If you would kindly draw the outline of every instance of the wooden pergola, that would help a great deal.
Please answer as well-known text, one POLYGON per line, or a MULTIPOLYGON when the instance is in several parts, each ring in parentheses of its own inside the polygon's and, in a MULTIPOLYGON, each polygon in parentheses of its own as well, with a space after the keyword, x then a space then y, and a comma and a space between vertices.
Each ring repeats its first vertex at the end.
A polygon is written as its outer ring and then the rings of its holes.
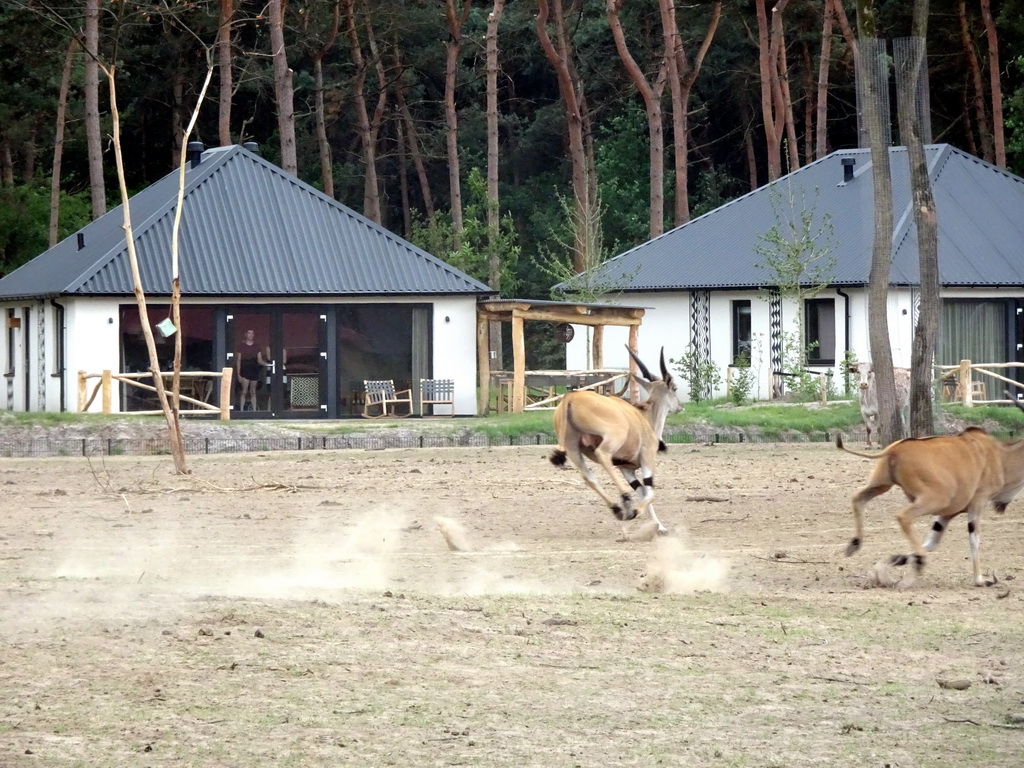
MULTIPOLYGON (((593 330, 592 339, 592 361, 595 369, 603 368, 603 330, 606 325, 629 327, 628 347, 637 353, 638 333, 645 311, 643 307, 518 299, 488 299, 478 303, 477 320, 477 336, 479 387, 478 413, 486 414, 491 399, 490 323, 498 322, 511 324, 513 359, 513 373, 510 412, 523 413, 526 400, 526 363, 524 327, 526 321, 540 321, 591 326, 593 330)), ((635 364, 630 361, 630 370, 635 371, 635 364)))

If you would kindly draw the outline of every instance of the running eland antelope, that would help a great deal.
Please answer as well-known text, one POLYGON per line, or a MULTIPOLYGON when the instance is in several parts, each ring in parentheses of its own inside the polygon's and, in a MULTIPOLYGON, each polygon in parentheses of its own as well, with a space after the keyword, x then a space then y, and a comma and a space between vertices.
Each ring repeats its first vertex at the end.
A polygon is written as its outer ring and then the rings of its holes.
POLYGON ((676 385, 666 367, 663 347, 660 360, 662 377, 655 377, 635 354, 626 348, 642 375, 630 374, 647 395, 644 402, 636 406, 623 399, 583 390, 567 394, 554 411, 554 427, 558 445, 549 458, 553 465, 563 466, 567 458, 580 470, 587 485, 599 494, 619 521, 632 520, 645 509, 657 525, 659 533, 668 533, 653 510, 655 453, 666 450, 661 437, 668 414, 680 408, 676 385), (618 499, 604 491, 596 481, 585 458, 602 466, 621 493, 618 499), (641 488, 642 497, 638 506, 634 505, 632 493, 641 488))
POLYGON ((935 549, 951 519, 966 512, 969 546, 975 586, 990 586, 997 581, 983 578, 979 558, 979 524, 982 511, 991 502, 1001 514, 1024 485, 1024 441, 1000 442, 978 427, 970 427, 958 435, 907 439, 895 442, 879 453, 867 454, 844 447, 841 435, 837 435, 835 446, 855 455, 877 460, 867 484, 851 498, 856 532, 845 550, 848 557, 859 550, 863 536, 862 513, 868 501, 886 492, 895 485, 903 490, 910 503, 896 514, 897 520, 913 550, 910 555, 894 555, 891 564, 903 565, 913 560, 918 572, 923 568, 926 553, 935 549), (926 515, 934 517, 931 532, 923 545, 913 529, 914 519, 926 515))

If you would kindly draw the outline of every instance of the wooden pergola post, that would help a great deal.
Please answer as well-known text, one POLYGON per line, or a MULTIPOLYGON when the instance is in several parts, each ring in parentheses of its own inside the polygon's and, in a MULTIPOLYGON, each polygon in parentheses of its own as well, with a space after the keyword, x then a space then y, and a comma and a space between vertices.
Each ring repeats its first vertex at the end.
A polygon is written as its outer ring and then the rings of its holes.
POLYGON ((591 357, 594 369, 601 369, 604 367, 603 358, 603 348, 604 342, 603 337, 604 325, 594 325, 592 333, 592 353, 591 357))
MULTIPOLYGON (((638 402, 639 392, 639 386, 632 376, 640 372, 631 356, 629 363, 629 368, 631 375, 629 379, 629 385, 630 397, 632 402, 638 402)), ((628 346, 633 355, 638 355, 639 325, 629 327, 628 346)))
POLYGON ((525 377, 526 363, 524 329, 524 320, 519 311, 514 310, 512 316, 513 377, 512 396, 510 411, 514 413, 522 413, 525 406, 525 377))
POLYGON ((489 320, 484 314, 477 313, 477 346, 478 368, 478 392, 477 415, 486 415, 489 409, 490 401, 490 363, 489 320))

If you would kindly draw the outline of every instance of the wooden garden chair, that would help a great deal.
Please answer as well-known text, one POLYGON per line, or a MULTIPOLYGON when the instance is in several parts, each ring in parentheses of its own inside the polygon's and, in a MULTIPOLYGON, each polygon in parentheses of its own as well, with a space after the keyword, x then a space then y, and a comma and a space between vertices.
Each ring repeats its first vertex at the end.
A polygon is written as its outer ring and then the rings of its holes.
POLYGON ((455 412, 454 403, 454 381, 450 379, 420 379, 420 416, 425 416, 427 406, 435 406, 432 410, 432 415, 453 416, 455 412), (439 405, 451 407, 451 413, 438 414, 435 407, 439 405))
POLYGON ((406 417, 411 415, 413 411, 412 390, 408 389, 396 391, 394 380, 364 380, 365 393, 362 416, 368 418, 380 418, 388 416, 397 417, 406 417), (404 406, 405 412, 401 414, 397 412, 399 404, 404 406), (370 412, 379 407, 381 412, 377 414, 370 412))

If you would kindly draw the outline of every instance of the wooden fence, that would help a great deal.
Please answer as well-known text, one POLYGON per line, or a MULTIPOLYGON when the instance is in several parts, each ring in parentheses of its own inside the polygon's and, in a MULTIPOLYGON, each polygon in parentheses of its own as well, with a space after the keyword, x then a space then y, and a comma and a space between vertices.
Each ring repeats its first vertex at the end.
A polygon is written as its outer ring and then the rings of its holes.
MULTIPOLYGON (((178 412, 182 415, 203 415, 216 412, 222 420, 230 420, 231 392, 233 369, 227 367, 218 372, 206 371, 186 371, 179 375, 179 393, 178 412), (219 405, 210 402, 214 384, 219 378, 220 382, 219 405)), ((112 405, 113 382, 118 381, 126 391, 126 399, 138 391, 142 393, 142 397, 158 406, 157 387, 142 380, 153 380, 153 373, 116 373, 106 370, 99 374, 92 374, 79 370, 78 375, 78 412, 87 411, 99 393, 101 400, 102 412, 106 414, 117 412, 136 415, 151 415, 164 413, 161 409, 151 409, 114 411, 112 405), (88 381, 92 379, 98 379, 90 394, 88 381)), ((165 389, 170 399, 173 373, 161 372, 165 389)))
MULTIPOLYGON (((1011 362, 1005 363, 973 363, 965 358, 958 365, 934 366, 936 388, 942 401, 958 403, 968 407, 978 404, 1009 404, 1014 401, 1004 396, 1008 390, 1013 398, 1024 398, 1024 386, 1016 380, 996 372, 1000 369, 1024 369, 1024 363, 1011 362)), ((798 374, 773 371, 773 400, 782 394, 782 377, 793 377, 798 374)), ((820 403, 826 403, 830 373, 810 372, 819 376, 820 403)), ((733 366, 728 366, 726 380, 726 392, 730 390, 734 373, 733 366)))
POLYGON ((935 366, 943 400, 949 402, 959 402, 966 406, 982 403, 1012 403, 1013 399, 1005 398, 1005 392, 1009 391, 1011 398, 1017 398, 1024 394, 1024 385, 1015 380, 996 372, 997 369, 1017 369, 1024 368, 1024 363, 993 363, 979 364, 966 359, 960 361, 959 365, 935 366), (975 374, 981 374, 976 379, 975 374), (1004 395, 994 397, 990 395, 1004 395))

